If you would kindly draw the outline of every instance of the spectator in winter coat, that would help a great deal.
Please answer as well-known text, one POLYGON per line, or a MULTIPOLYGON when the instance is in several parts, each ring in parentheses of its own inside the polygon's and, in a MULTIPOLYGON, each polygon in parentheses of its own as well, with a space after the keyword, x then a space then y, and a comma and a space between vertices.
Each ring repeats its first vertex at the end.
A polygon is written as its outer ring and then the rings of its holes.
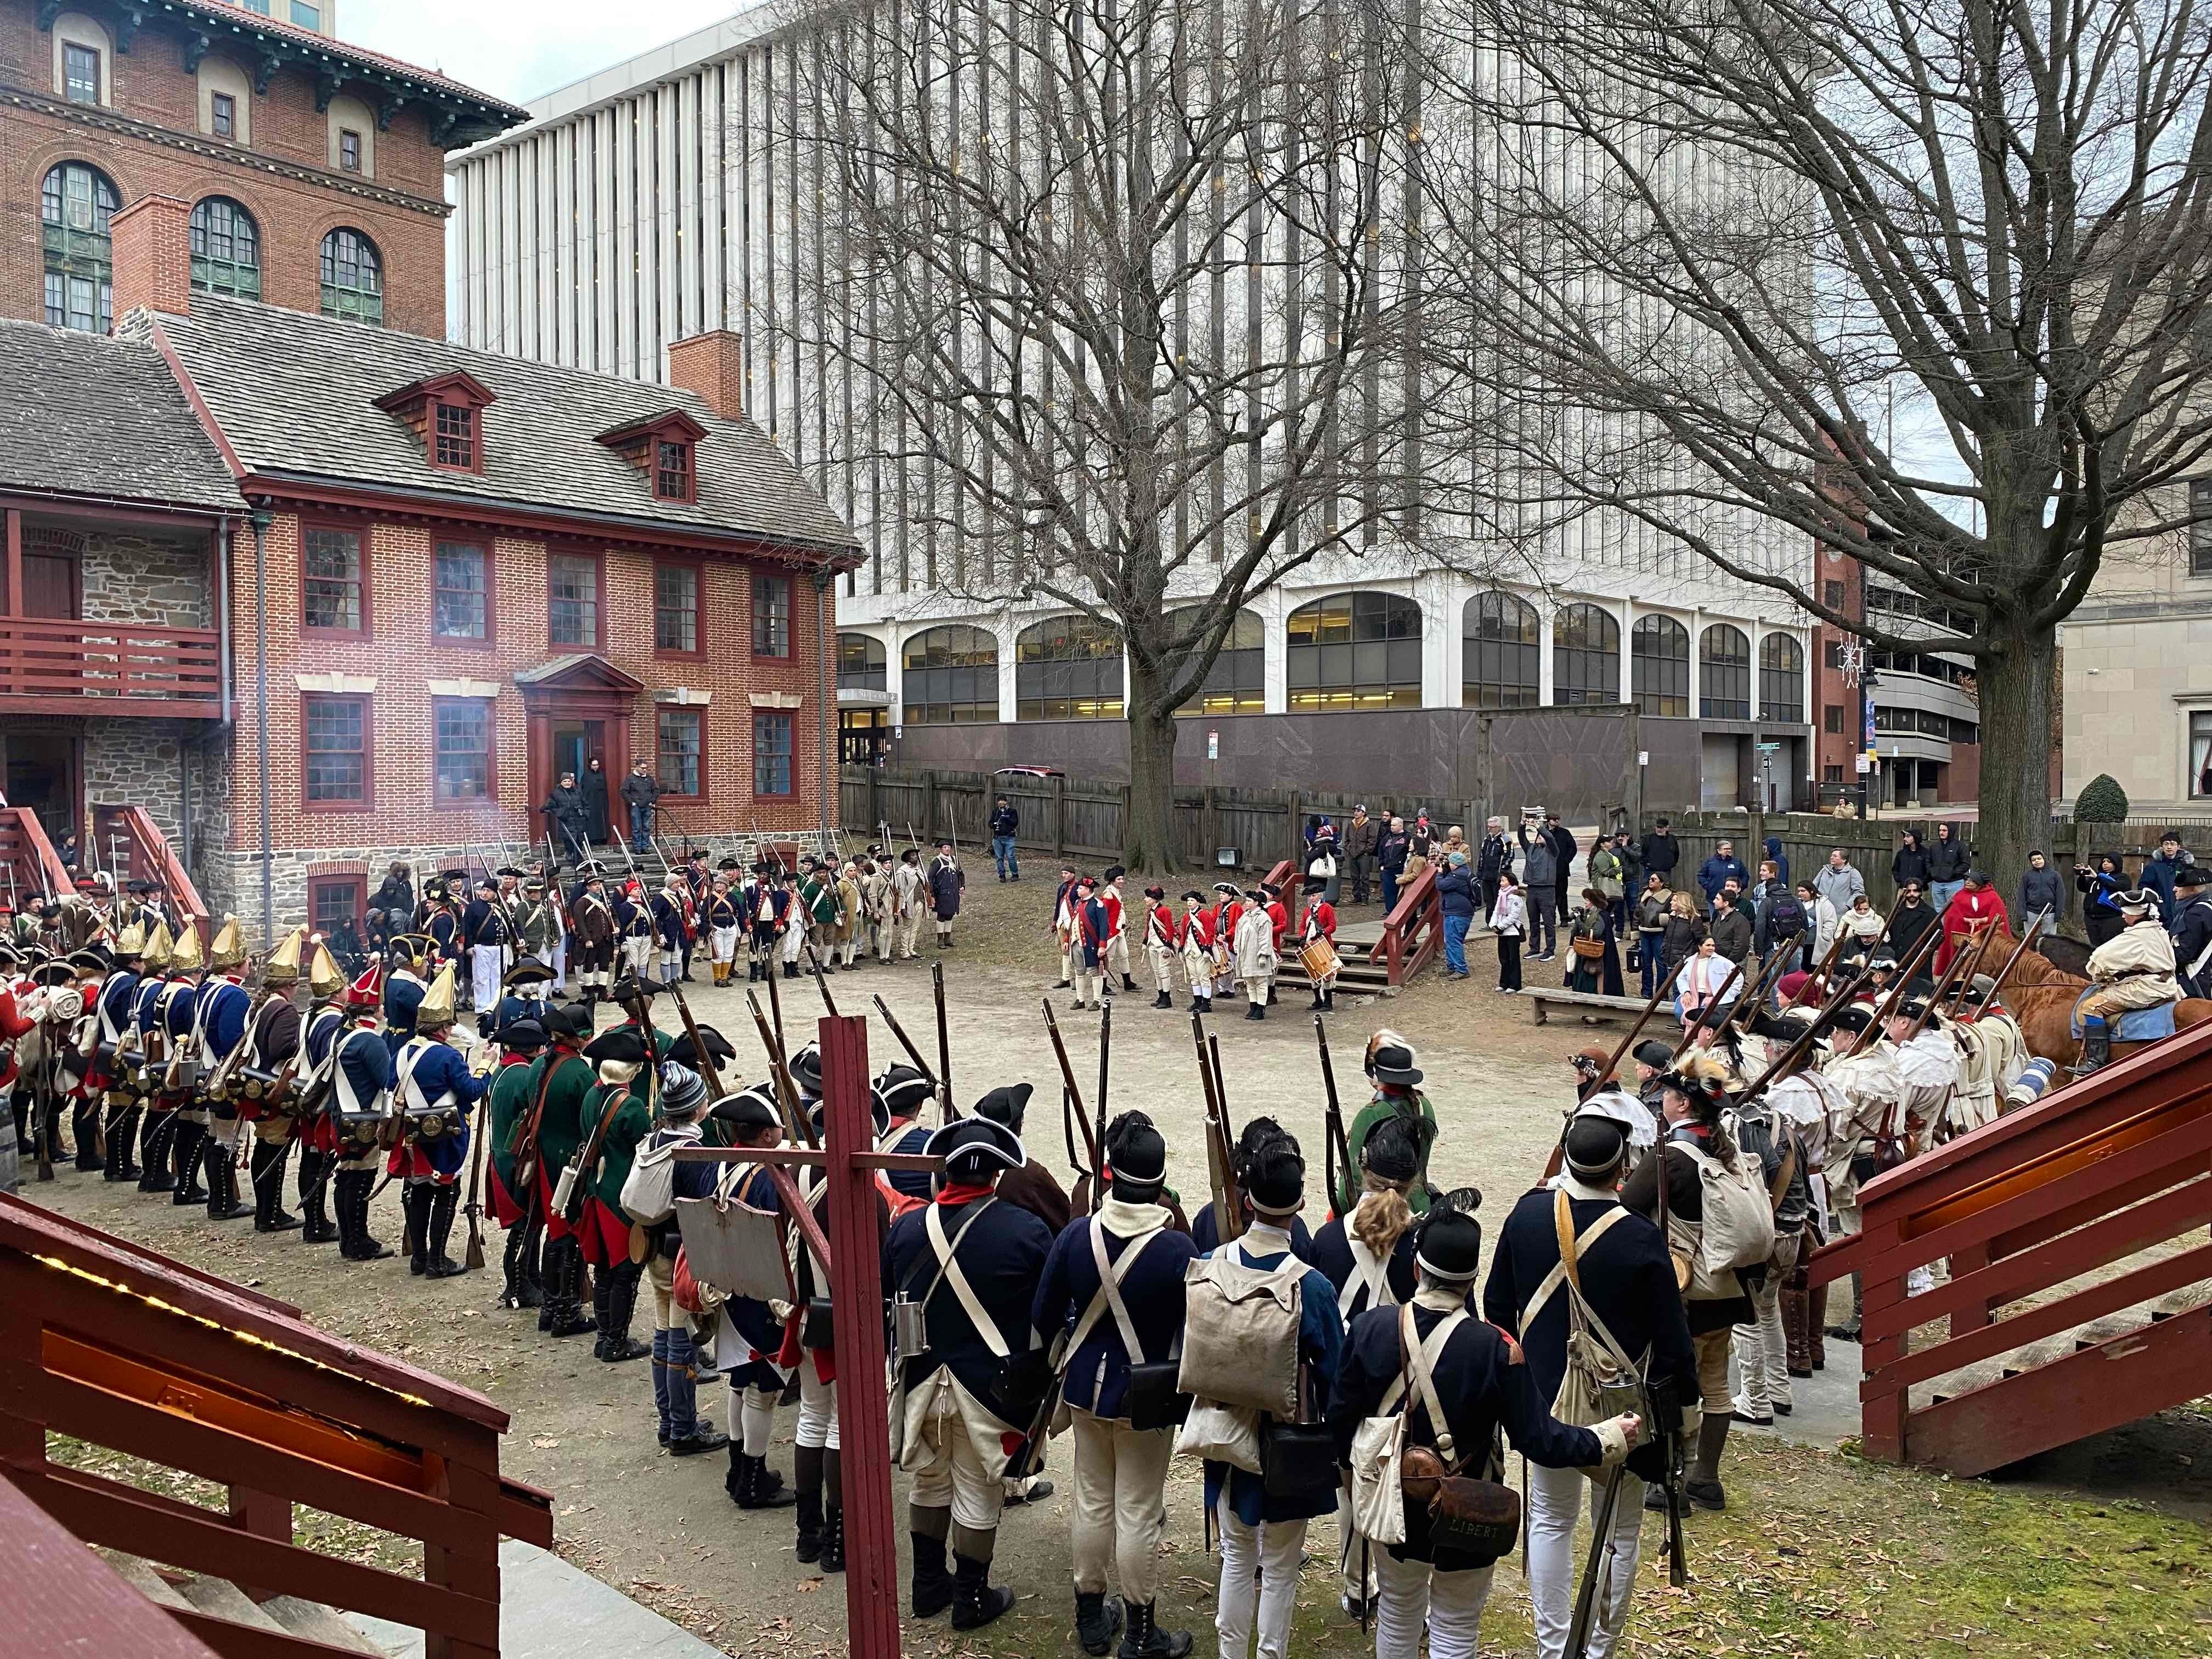
POLYGON ((1018 811, 1012 806, 1007 797, 1001 795, 997 798, 988 824, 992 851, 998 878, 1000 882, 1018 879, 1018 865, 1016 849, 1016 838, 1019 824, 1018 811))
POLYGON ((1852 936, 1855 944, 1846 946, 1846 951, 1871 947, 1885 931, 1886 918, 1883 913, 1874 909, 1868 895, 1863 890, 1855 896, 1851 906, 1838 918, 1838 926, 1852 936))
POLYGON ((2157 853, 2145 861, 2141 872, 2142 885, 2158 894, 2161 915, 2172 933, 2178 924, 2179 907, 2175 896, 2176 874, 2193 861, 2183 847, 2178 832, 2169 830, 2162 836, 2157 853))
POLYGON ((1672 905, 1676 897, 1656 873, 1647 877, 1636 906, 1637 948, 1643 981, 1641 994, 1648 998, 1654 994, 1668 970, 1664 945, 1672 905))
MULTIPOLYGON (((1900 893, 1900 901, 1891 920, 1889 943, 1900 963, 1905 961, 1926 933, 1938 924, 1939 915, 1928 902, 1923 885, 1916 880, 1907 883, 1900 893)), ((1926 973, 1924 965, 1918 972, 1926 973)))
POLYGON ((1437 878, 1437 890, 1441 899, 1446 972, 1454 979, 1468 978, 1465 953, 1465 937, 1475 917, 1478 895, 1464 850, 1449 854, 1445 870, 1437 878))
POLYGON ((1771 836, 1765 838, 1764 849, 1766 860, 1774 864, 1777 878, 1787 887, 1790 886, 1790 866, 1778 837, 1771 836))
POLYGON ((1387 913, 1396 906, 1400 880, 1405 875, 1411 854, 1411 844, 1402 818, 1393 816, 1385 832, 1378 837, 1376 845, 1376 856, 1381 876, 1382 905, 1387 913))
POLYGON ((1724 890, 1714 896, 1711 933, 1719 954, 1739 964, 1745 963, 1753 945, 1753 920, 1746 914, 1733 894, 1724 890))
POLYGON ((1670 977, 1709 933, 1705 923, 1698 915, 1688 893, 1674 892, 1670 898, 1662 938, 1663 968, 1670 977))
POLYGON ((1804 908, 1808 920, 1802 937, 1804 946, 1803 965, 1809 973, 1826 959, 1841 919, 1832 904, 1820 895, 1812 881, 1800 881, 1794 889, 1799 904, 1804 908))
POLYGON ((1484 915, 1495 907, 1500 875, 1513 869, 1515 860, 1514 844, 1504 836, 1502 820, 1495 816, 1486 821, 1486 836, 1475 860, 1475 873, 1481 890, 1484 915))
POLYGON ((1781 878, 1772 860, 1761 861, 1759 884, 1749 898, 1753 923, 1753 948, 1762 960, 1784 942, 1802 937, 1809 919, 1797 902, 1793 889, 1781 878), (1778 936, 1778 912, 1781 924, 1778 936))
POLYGON ((1714 854, 1700 866, 1697 877, 1698 884, 1710 904, 1732 878, 1741 889, 1749 884, 1749 872, 1741 860, 1734 855, 1732 842, 1723 840, 1717 844, 1714 854))
POLYGON ((1965 884, 1972 866, 1971 853, 1948 822, 1937 825, 1934 844, 1929 850, 1929 888, 1930 902, 1940 915, 1965 884))
POLYGON ((1617 932, 1623 913, 1623 902, 1626 892, 1624 872, 1617 849, 1611 841, 1601 838, 1594 846, 1590 855, 1589 871, 1591 884, 1602 895, 1609 915, 1613 918, 1617 932))
POLYGON ((1528 909, 1526 933, 1530 961, 1551 960, 1555 952, 1558 919, 1556 851, 1548 833, 1541 830, 1533 832, 1525 822, 1516 832, 1522 859, 1523 897, 1528 909))
POLYGON ((1844 848, 1832 848, 1826 862, 1812 878, 1816 892, 1832 906, 1838 917, 1850 910, 1854 899, 1867 890, 1863 876, 1850 864, 1844 848))
POLYGON ((1903 832, 1901 845, 1893 857, 1892 868, 1893 879, 1900 891, 1907 882, 1917 883, 1924 888, 1931 878, 1931 862, 1928 851, 1923 845, 1917 830, 1907 830, 1903 832))
POLYGON ((1580 846, 1571 831, 1565 827, 1556 812, 1547 815, 1545 832, 1552 842, 1554 857, 1555 909, 1563 921, 1568 913, 1571 866, 1580 846))
POLYGON ((1423 808, 1407 831, 1408 844, 1408 864, 1416 864, 1429 858, 1438 839, 1437 834, 1426 811, 1423 808))
POLYGON ((1645 875, 1657 874, 1670 888, 1674 885, 1672 877, 1679 863, 1680 851, 1680 843, 1671 833, 1669 820, 1662 817, 1656 819, 1654 830, 1644 834, 1639 841, 1639 857, 1645 875))
POLYGON ((1357 805, 1343 835, 1342 860, 1348 866, 1353 886, 1353 902, 1362 904, 1369 902, 1370 884, 1374 878, 1378 827, 1370 817, 1364 804, 1357 805))
POLYGON ((1614 854, 1620 862, 1624 896, 1631 900, 1643 890, 1645 873, 1639 851, 1625 828, 1616 831, 1612 839, 1614 854))
POLYGON ((2030 852, 2028 868, 2022 872, 2016 892, 2016 900, 2012 914, 2016 926, 2023 931, 2036 915, 2047 912, 2053 926, 2063 917, 2065 888, 2058 872, 2050 866, 2046 854, 2039 849, 2030 852))
POLYGON ((1319 825, 1315 839, 1309 844, 1304 868, 1303 890, 1310 896, 1318 896, 1333 906, 1340 888, 1340 871, 1334 829, 1323 819, 1319 825))
POLYGON ((627 812, 629 841, 634 848, 648 844, 652 836, 657 800, 661 790, 646 760, 639 759, 621 786, 620 793, 627 812))

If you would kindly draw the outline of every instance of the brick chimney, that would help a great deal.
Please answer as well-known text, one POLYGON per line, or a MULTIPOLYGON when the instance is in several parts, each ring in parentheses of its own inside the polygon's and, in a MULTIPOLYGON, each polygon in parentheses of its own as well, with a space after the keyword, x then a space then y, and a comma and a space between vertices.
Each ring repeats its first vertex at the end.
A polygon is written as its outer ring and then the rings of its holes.
POLYGON ((118 319, 135 308, 176 315, 188 315, 191 272, 189 228, 191 204, 168 195, 151 194, 140 198, 112 216, 112 311, 118 319))
POLYGON ((700 398, 717 417, 735 422, 744 416, 744 372, 742 336, 726 330, 708 331, 672 342, 668 347, 670 383, 700 398))

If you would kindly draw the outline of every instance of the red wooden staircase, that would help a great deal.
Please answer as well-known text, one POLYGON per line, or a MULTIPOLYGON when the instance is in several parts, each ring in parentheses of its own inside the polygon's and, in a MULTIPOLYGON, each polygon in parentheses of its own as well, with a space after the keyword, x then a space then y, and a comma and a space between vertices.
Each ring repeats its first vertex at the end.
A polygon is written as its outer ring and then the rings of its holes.
POLYGON ((1863 1188, 1864 1231, 1816 1253, 1808 1268, 1814 1285, 1860 1273, 1863 1289, 1863 1449, 1871 1458, 1933 1465, 1966 1477, 2126 1424, 2203 1395, 2212 1365, 2212 1246, 2183 1239, 2212 1222, 2212 1025, 2200 1025, 2163 1041, 1885 1175, 1863 1188), (1950 1278, 1917 1297, 1904 1294, 1909 1271, 1947 1261, 1950 1278))
POLYGON ((65 896, 73 890, 73 875, 63 863, 35 813, 27 808, 0 806, 0 898, 17 910, 34 900, 65 896))
POLYGON ((95 804, 90 808, 100 867, 113 871, 119 883, 133 879, 156 882, 169 892, 184 921, 206 933, 210 915, 184 866, 150 815, 141 806, 95 804))
MULTIPOLYGON (((142 1626, 150 1607, 226 1659, 356 1659, 357 1647, 326 1610, 349 1610, 423 1630, 426 1659, 496 1659, 500 1642, 501 1536, 550 1546, 550 1498, 498 1474, 498 1443, 508 1417, 480 1395, 307 1325, 290 1306, 12 1197, 0 1197, 0 1478, 82 1544, 96 1547, 118 1571, 83 1576, 118 1604, 113 1632, 142 1626), (314 1549, 295 1536, 295 1504, 347 1518, 397 1537, 420 1572, 391 1571, 314 1549), (189 1476, 218 1489, 214 1504, 185 1501, 72 1464, 55 1436, 189 1476)), ((132 1649, 151 1656, 193 1651, 182 1644, 132 1649)))

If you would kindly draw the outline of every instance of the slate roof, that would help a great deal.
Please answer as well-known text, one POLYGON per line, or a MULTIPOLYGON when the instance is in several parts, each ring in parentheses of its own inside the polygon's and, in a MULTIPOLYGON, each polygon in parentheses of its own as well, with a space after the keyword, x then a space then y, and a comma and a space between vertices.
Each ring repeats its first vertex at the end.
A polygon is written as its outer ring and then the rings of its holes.
POLYGON ((0 489, 44 490, 161 505, 240 509, 244 504, 227 467, 159 352, 149 344, 24 321, 0 320, 0 489))
POLYGON ((485 353, 437 340, 250 301, 194 293, 190 317, 131 315, 119 326, 138 334, 156 321, 247 471, 422 494, 747 537, 842 554, 858 546, 854 534, 780 448, 750 421, 722 422, 695 395, 663 386, 485 353), (375 399, 413 381, 459 370, 475 375, 497 399, 480 411, 484 458, 481 475, 434 469, 407 425, 375 406, 375 399), (696 447, 697 501, 685 504, 655 499, 647 477, 598 440, 611 428, 673 409, 684 410, 708 433, 696 447))

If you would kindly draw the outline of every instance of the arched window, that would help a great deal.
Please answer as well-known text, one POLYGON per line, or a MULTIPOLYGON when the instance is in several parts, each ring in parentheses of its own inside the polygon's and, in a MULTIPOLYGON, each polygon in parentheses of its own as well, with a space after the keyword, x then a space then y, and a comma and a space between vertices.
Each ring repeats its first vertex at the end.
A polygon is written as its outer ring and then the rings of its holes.
POLYGON ((240 204, 226 198, 212 197, 202 200, 192 210, 190 221, 191 288, 196 290, 258 300, 261 292, 257 228, 250 213, 240 204))
POLYGON ((1717 623, 1705 629, 1701 641, 1701 684, 1700 713, 1702 718, 1745 720, 1750 719, 1750 644, 1743 631, 1728 624, 1717 623))
POLYGON ((1463 613, 1462 705, 1474 708, 1516 708, 1537 706, 1540 701, 1540 631, 1537 611, 1525 601, 1499 590, 1476 595, 1467 602, 1463 613))
POLYGON ((1620 702, 1620 629, 1617 619, 1602 607, 1586 602, 1565 605, 1555 616, 1553 624, 1553 706, 1620 702))
MULTIPOLYGON (((1264 713, 1264 623, 1255 612, 1240 610, 1201 685, 1176 712, 1182 716, 1264 713)), ((1169 613, 1167 623, 1177 633, 1195 624, 1197 607, 1188 607, 1169 613)))
POLYGON ((379 252, 366 234, 342 227, 329 233, 322 242, 320 259, 320 309, 324 315, 380 325, 383 319, 381 265, 379 252))
POLYGON ((836 636, 836 684, 839 689, 854 689, 883 691, 887 690, 887 653, 884 643, 869 635, 841 631, 836 636))
POLYGON ((1765 635, 1759 642, 1759 719, 1763 721, 1800 723, 1805 720, 1803 659, 1802 647, 1796 636, 1775 631, 1765 635))
POLYGON ((907 639, 902 649, 902 722, 917 725, 994 722, 999 719, 998 651, 995 637, 983 630, 969 626, 946 625, 930 629, 907 639))
POLYGON ((1686 627, 1671 617, 1653 614, 1639 617, 1631 632, 1632 693, 1643 714, 1684 718, 1690 714, 1689 637, 1686 627))
POLYGON ((1092 619, 1070 613, 1034 624, 1018 635, 1016 647, 1017 720, 1119 719, 1123 714, 1123 647, 1118 634, 1092 619))
POLYGON ((1288 704, 1293 712, 1331 712, 1421 706, 1421 611, 1413 600, 1383 592, 1357 592, 1334 595, 1299 607, 1286 619, 1288 704))
POLYGON ((111 218, 120 204, 114 185, 103 173, 85 163, 63 161, 48 171, 42 184, 41 214, 46 320, 50 325, 106 332, 111 328, 112 303, 111 218))

